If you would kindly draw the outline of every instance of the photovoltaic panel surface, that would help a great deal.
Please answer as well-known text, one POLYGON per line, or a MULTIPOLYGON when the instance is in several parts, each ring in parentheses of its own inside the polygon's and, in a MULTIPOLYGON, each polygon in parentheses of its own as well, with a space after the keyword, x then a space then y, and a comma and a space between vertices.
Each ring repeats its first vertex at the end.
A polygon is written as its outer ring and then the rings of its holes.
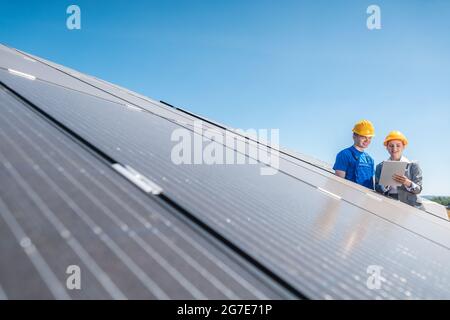
POLYGON ((231 165, 175 165, 171 160, 171 154, 174 143, 171 139, 172 132, 183 127, 173 122, 153 114, 132 111, 122 105, 39 81, 31 81, 1 72, 1 80, 37 106, 63 123, 116 160, 131 166, 163 188, 165 194, 264 264, 310 298, 418 298, 449 297, 447 286, 448 274, 444 267, 449 262, 448 237, 444 233, 445 226, 428 220, 427 230, 422 230, 412 222, 403 226, 399 220, 395 223, 371 212, 357 204, 338 198, 304 179, 281 172, 271 176, 260 175, 263 164, 231 165), (384 281, 381 290, 370 290, 367 286, 367 268, 372 265, 383 266, 384 281), (429 234, 434 226, 438 236, 434 238, 429 234))

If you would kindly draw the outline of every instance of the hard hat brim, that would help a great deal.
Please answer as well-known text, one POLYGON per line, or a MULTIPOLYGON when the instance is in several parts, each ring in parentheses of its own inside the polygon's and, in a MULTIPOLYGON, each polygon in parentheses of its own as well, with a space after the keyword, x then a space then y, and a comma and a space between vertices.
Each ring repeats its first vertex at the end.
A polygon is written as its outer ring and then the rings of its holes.
POLYGON ((374 134, 364 134, 359 132, 355 130, 352 130, 352 132, 361 136, 368 137, 373 137, 376 135, 374 134))
POLYGON ((385 140, 384 142, 384 146, 388 146, 387 145, 390 141, 397 140, 402 141, 403 145, 406 147, 408 145, 408 141, 404 140, 405 139, 395 138, 391 138, 393 139, 385 140))

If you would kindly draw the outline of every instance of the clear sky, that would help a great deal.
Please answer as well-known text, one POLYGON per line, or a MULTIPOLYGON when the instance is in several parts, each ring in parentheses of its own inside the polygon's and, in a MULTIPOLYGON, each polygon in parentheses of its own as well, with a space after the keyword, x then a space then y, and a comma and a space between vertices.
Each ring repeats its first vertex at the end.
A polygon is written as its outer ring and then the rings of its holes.
POLYGON ((0 0, 0 42, 104 79, 159 100, 163 100, 236 128, 247 129, 280 129, 280 145, 331 163, 339 150, 352 144, 351 130, 354 123, 365 117, 375 124, 377 134, 368 151, 377 163, 387 158, 388 154, 382 145, 383 138, 391 130, 397 129, 405 133, 411 142, 404 155, 420 162, 424 172, 424 194, 450 195, 450 0, 333 1, 329 0, 290 1, 236 0, 87 1, 40 1, 0 0), (67 6, 75 4, 81 8, 81 30, 67 30, 67 6), (377 4, 381 10, 381 30, 367 30, 367 6, 377 4))

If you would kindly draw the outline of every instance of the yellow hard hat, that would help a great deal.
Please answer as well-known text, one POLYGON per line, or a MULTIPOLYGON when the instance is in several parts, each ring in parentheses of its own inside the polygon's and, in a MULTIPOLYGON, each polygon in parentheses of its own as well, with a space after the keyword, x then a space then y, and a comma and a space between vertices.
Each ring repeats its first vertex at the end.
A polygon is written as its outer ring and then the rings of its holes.
POLYGON ((403 142, 403 143, 405 147, 408 143, 408 141, 406 137, 399 131, 393 130, 395 131, 391 131, 386 137, 384 141, 384 146, 387 146, 388 142, 392 140, 399 140, 403 142))
POLYGON ((370 121, 366 120, 362 120, 358 122, 357 122, 354 127, 352 131, 360 136, 371 137, 375 136, 375 132, 373 124, 370 121))

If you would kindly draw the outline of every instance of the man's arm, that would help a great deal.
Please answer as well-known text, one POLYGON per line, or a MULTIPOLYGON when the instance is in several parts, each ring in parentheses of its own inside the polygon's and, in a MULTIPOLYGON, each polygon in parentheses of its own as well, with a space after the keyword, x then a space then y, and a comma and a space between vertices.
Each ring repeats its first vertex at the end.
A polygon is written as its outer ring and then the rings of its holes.
POLYGON ((345 178, 346 174, 346 172, 341 170, 335 170, 335 175, 342 178, 345 178))
POLYGON ((346 171, 348 167, 348 160, 346 156, 345 157, 345 152, 342 151, 337 154, 335 163, 333 167, 333 168, 335 171, 335 175, 337 176, 345 179, 346 175, 346 171))

